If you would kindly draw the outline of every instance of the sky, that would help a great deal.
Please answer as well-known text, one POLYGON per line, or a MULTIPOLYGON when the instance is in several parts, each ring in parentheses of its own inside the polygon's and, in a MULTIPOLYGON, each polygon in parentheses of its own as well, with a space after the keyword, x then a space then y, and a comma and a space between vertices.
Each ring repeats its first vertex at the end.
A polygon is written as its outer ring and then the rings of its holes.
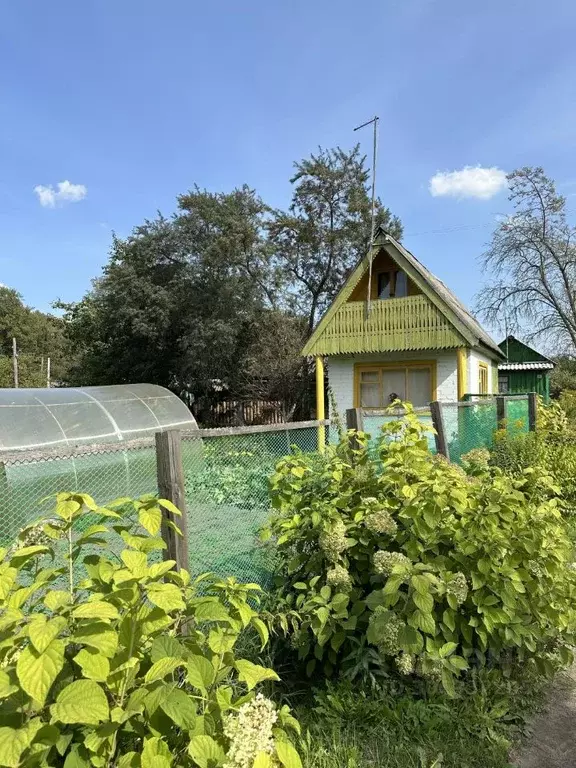
POLYGON ((484 279, 478 262, 499 216, 509 211, 504 173, 525 165, 542 165, 576 212, 576 8, 572 0, 486 0, 474 3, 457 0, 267 0, 156 1, 148 0, 0 0, 0 282, 18 290, 29 305, 48 311, 53 300, 78 301, 106 263, 112 230, 122 236, 159 210, 168 215, 175 209, 175 198, 195 185, 222 192, 247 182, 273 207, 290 204, 292 163, 321 147, 351 147, 358 138, 367 154, 371 152, 371 131, 353 132, 353 128, 376 114, 380 117, 377 193, 404 224, 404 244, 470 306, 484 279))

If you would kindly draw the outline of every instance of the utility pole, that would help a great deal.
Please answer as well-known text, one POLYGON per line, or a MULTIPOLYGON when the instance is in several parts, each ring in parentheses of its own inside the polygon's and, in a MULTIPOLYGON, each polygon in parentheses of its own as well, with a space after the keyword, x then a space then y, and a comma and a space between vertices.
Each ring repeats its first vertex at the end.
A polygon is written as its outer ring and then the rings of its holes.
POLYGON ((13 354, 13 370, 14 388, 19 388, 18 365, 18 359, 17 342, 15 336, 12 340, 13 354))
POLYGON ((49 388, 51 387, 51 359, 48 355, 47 360, 47 365, 46 372, 47 380, 46 387, 49 388))
POLYGON ((376 175, 377 153, 378 131, 378 125, 379 117, 375 115, 372 119, 355 128, 354 132, 373 123, 373 149, 372 174, 371 205, 371 230, 369 250, 369 267, 368 282, 367 305, 367 315, 369 316, 371 308, 372 261, 371 250, 374 242, 375 226, 375 191, 376 175))

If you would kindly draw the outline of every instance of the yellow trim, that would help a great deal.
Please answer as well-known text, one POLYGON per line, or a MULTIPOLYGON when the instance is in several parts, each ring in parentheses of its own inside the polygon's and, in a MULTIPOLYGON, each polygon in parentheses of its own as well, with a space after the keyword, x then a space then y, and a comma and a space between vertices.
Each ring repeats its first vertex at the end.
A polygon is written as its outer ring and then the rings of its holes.
MULTIPOLYGON (((316 416, 317 420, 325 420, 324 374, 324 359, 320 356, 316 356, 316 416)), ((325 447, 325 427, 322 425, 317 427, 318 431, 317 437, 318 443, 318 451, 323 454, 325 447)))
POLYGON ((479 362, 478 367, 478 394, 489 394, 489 375, 488 364, 484 362, 479 362))
POLYGON ((467 391, 467 374, 468 352, 467 348, 457 348, 457 380, 458 400, 462 400, 467 391))
MULTIPOLYGON (((437 362, 434 360, 400 361, 393 362, 358 363, 354 364, 354 407, 357 408, 361 407, 360 394, 360 374, 364 371, 390 369, 405 369, 405 370, 417 368, 426 368, 430 370, 431 387, 430 400, 432 401, 437 399, 437 362)), ((368 408, 363 408, 366 410, 380 410, 388 404, 383 404, 372 409, 368 408)), ((382 378, 380 375, 380 386, 382 386, 382 378)))

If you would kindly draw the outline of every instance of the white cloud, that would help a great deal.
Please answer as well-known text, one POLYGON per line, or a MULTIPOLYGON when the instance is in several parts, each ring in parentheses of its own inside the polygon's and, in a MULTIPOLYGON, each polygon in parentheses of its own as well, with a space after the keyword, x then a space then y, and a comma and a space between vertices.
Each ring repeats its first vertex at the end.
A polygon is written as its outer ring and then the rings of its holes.
POLYGON ((429 191, 433 197, 446 196, 460 198, 474 198, 486 200, 491 198, 506 187, 506 172, 497 167, 484 168, 480 166, 466 166, 460 170, 448 172, 438 172, 429 180, 429 191))
POLYGON ((85 185, 81 184, 74 184, 67 180, 58 182, 56 190, 52 185, 45 186, 43 185, 37 185, 34 190, 38 197, 40 204, 44 207, 54 208, 69 203, 78 202, 85 198, 87 194, 87 189, 85 185))

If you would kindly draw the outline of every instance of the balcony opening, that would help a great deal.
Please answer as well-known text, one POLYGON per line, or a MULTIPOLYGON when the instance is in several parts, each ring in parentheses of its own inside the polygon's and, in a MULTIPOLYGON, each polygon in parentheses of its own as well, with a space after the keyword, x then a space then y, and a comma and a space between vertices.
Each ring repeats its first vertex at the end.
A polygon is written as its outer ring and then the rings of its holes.
POLYGON ((406 273, 401 270, 384 271, 377 274, 377 299, 402 298, 408 296, 408 279, 406 273))

